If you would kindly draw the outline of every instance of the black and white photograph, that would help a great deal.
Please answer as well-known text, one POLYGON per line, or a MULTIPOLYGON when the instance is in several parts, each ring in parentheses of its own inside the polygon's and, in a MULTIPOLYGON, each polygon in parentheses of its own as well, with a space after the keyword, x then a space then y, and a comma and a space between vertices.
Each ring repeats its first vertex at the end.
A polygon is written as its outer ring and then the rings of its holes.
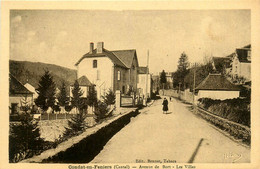
POLYGON ((257 86, 259 69, 257 63, 259 59, 259 44, 255 43, 256 36, 257 18, 253 12, 259 13, 259 1, 240 1, 246 4, 244 8, 236 6, 217 7, 213 5, 199 9, 198 4, 190 8, 178 8, 172 3, 164 3, 146 2, 148 7, 140 8, 139 2, 121 2, 121 7, 114 2, 88 2, 77 2, 74 9, 68 2, 63 6, 56 2, 54 6, 49 2, 26 5, 7 3, 2 6, 5 19, 0 22, 7 27, 6 34, 1 39, 3 49, 1 57, 1 89, 1 100, 5 100, 1 106, 1 121, 5 118, 5 126, 1 127, 4 132, 0 139, 6 141, 6 146, 1 147, 5 161, 0 162, 0 166, 12 166, 20 168, 31 165, 47 168, 53 168, 80 169, 153 169, 203 168, 207 165, 206 168, 258 168, 259 140, 259 125, 255 124, 259 119, 259 109, 256 101, 259 95, 257 86))

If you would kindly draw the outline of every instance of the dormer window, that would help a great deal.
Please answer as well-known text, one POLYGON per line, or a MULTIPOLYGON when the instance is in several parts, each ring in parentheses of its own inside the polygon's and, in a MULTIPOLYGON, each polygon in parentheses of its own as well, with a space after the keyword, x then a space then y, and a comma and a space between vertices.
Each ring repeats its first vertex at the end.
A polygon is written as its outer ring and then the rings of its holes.
POLYGON ((93 60, 93 68, 97 68, 97 60, 93 60))

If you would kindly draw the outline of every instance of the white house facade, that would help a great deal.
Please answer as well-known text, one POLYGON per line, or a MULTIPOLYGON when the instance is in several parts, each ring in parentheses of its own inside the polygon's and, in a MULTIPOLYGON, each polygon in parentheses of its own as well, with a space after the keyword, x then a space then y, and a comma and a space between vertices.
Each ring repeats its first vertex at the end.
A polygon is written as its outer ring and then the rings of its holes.
POLYGON ((96 50, 94 48, 94 44, 90 42, 90 51, 81 57, 81 59, 75 64, 77 68, 77 72, 78 78, 84 76, 88 78, 91 83, 95 85, 97 93, 97 97, 100 98, 105 95, 108 91, 110 89, 115 92, 115 90, 120 90, 123 95, 130 91, 136 92, 137 86, 137 74, 138 62, 136 52, 135 50, 128 50, 110 51, 104 48, 104 42, 98 42, 96 50))
POLYGON ((251 45, 248 45, 242 48, 238 48, 233 56, 231 66, 232 64, 232 67, 231 74, 233 78, 239 77, 243 77, 247 80, 245 81, 251 81, 251 45))
POLYGON ((143 96, 145 96, 147 92, 147 99, 148 98, 152 97, 151 96, 152 88, 152 76, 149 72, 148 68, 146 67, 139 67, 138 76, 138 84, 137 82, 138 93, 143 96))

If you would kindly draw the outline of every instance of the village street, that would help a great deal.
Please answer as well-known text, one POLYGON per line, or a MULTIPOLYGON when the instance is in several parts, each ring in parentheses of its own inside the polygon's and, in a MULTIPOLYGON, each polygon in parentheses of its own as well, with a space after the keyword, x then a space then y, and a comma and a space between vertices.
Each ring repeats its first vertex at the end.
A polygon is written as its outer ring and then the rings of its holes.
POLYGON ((168 160, 168 162, 185 163, 189 162, 198 163, 229 163, 233 162, 240 163, 250 162, 250 149, 232 140, 217 130, 207 122, 189 111, 186 105, 177 100, 173 99, 169 104, 169 114, 162 114, 162 99, 161 99, 154 102, 153 106, 142 109, 140 114, 136 117, 131 119, 131 122, 120 131, 106 144, 104 148, 90 163, 128 163, 141 162, 145 163, 149 162, 160 162, 165 163, 164 159, 168 160))

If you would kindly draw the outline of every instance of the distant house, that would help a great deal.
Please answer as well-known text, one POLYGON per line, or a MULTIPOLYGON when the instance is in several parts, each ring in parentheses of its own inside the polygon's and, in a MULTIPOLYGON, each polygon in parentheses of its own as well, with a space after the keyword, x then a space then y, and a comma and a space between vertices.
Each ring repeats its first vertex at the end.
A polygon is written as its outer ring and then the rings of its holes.
POLYGON ((219 74, 209 74, 195 89, 197 93, 198 91, 197 99, 202 98, 220 99, 221 100, 230 99, 239 97, 240 92, 240 88, 237 86, 228 81, 223 75, 219 74))
MULTIPOLYGON (((92 84, 86 76, 81 76, 78 80, 79 86, 81 89, 81 90, 83 93, 82 97, 85 98, 89 95, 89 89, 92 85, 92 84)), ((70 87, 70 97, 72 97, 73 84, 71 84, 70 87)))
POLYGON ((147 91, 147 98, 150 98, 151 97, 152 89, 152 76, 149 72, 149 69, 146 67, 139 67, 138 70, 138 81, 137 85, 138 91, 139 94, 145 96, 145 95, 147 91))
MULTIPOLYGON (((174 72, 165 72, 166 77, 166 81, 170 83, 174 82, 173 81, 172 74, 174 72)), ((159 72, 158 76, 159 75, 160 78, 162 72, 159 72)))
POLYGON ((231 69, 232 65, 231 67, 232 57, 228 56, 229 57, 213 57, 212 60, 212 66, 215 72, 219 73, 226 74, 230 73, 231 69))
POLYGON ((243 77, 247 80, 245 81, 251 81, 251 45, 248 45, 242 48, 237 48, 235 53, 234 54, 232 58, 232 64, 231 62, 232 67, 231 74, 233 78, 242 77, 243 77))
POLYGON ((33 93, 27 89, 27 88, 23 86, 21 82, 20 82, 11 74, 9 74, 9 104, 10 112, 8 113, 13 114, 18 113, 20 110, 21 106, 23 106, 26 104, 30 106, 32 106, 33 102, 33 93))
POLYGON ((152 78, 153 83, 152 88, 153 92, 156 93, 159 91, 160 84, 160 80, 159 75, 154 74, 156 75, 154 75, 153 73, 152 78))
POLYGON ((38 93, 36 92, 35 87, 31 85, 31 84, 27 82, 27 83, 23 85, 29 90, 29 91, 33 93, 33 99, 36 99, 38 97, 38 93))
POLYGON ((110 51, 104 48, 104 42, 98 42, 96 50, 94 47, 94 43, 90 43, 90 48, 89 52, 82 56, 79 60, 75 65, 77 68, 77 73, 78 77, 85 76, 89 79, 90 82, 96 86, 97 93, 98 99, 105 95, 106 92, 110 89, 115 92, 117 90, 121 90, 122 94, 126 94, 131 91, 136 92, 137 90, 137 82, 138 74, 137 76, 138 61, 137 57, 136 50, 124 50, 110 51))

